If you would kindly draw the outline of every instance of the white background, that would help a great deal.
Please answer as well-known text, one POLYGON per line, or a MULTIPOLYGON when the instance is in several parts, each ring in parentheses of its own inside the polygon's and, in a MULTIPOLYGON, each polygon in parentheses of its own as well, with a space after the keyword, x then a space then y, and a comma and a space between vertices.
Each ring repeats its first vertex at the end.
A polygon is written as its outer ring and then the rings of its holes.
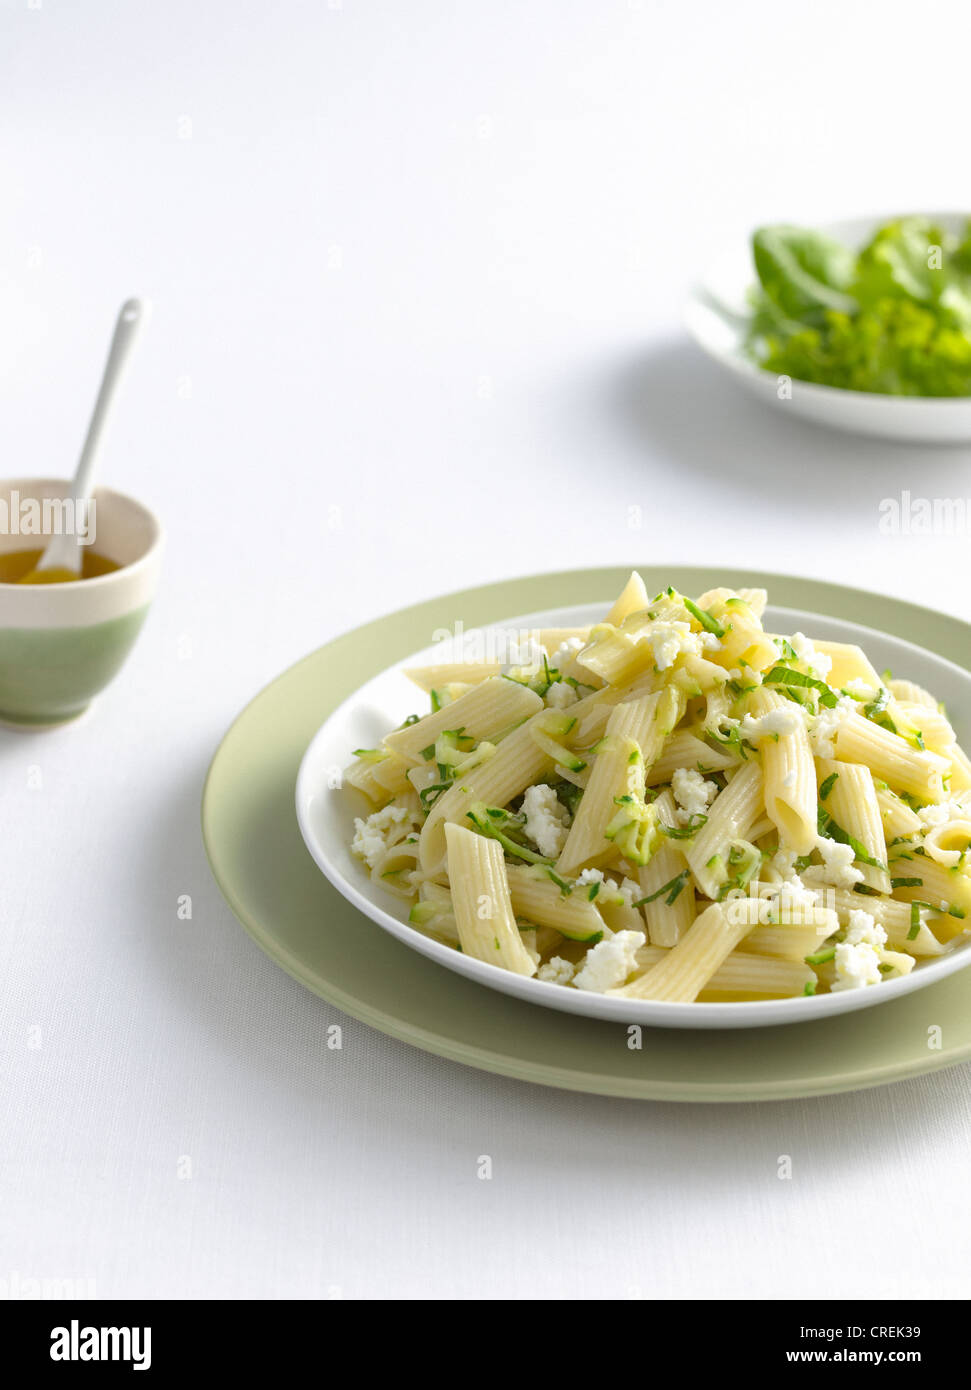
POLYGON ((134 291, 151 295, 157 311, 117 417, 103 476, 157 508, 170 533, 162 590, 130 665, 81 725, 51 734, 2 734, 0 1279, 92 1278, 100 1295, 711 1297, 966 1296, 968 1068, 854 1097, 732 1108, 614 1102, 515 1084, 423 1055, 346 1019, 343 1052, 326 1050, 326 1026, 340 1017, 272 966, 237 926, 207 873, 197 827, 202 777, 218 738, 241 706, 281 669, 340 630, 440 591, 535 570, 631 561, 744 564, 853 582, 970 615, 965 538, 888 538, 877 532, 878 500, 907 488, 926 496, 969 496, 967 451, 882 445, 819 432, 739 396, 686 342, 678 319, 686 288, 711 253, 758 222, 957 205, 967 196, 967 18, 960 3, 625 3, 621 0, 350 0, 312 3, 9 0, 0 7, 3 199, 0 220, 0 429, 7 475, 72 471, 118 303, 134 291), (175 918, 180 893, 193 895, 193 921, 175 918), (482 1153, 493 1156, 493 1181, 475 1177, 482 1153), (792 1155, 793 1179, 777 1179, 778 1155, 792 1155))

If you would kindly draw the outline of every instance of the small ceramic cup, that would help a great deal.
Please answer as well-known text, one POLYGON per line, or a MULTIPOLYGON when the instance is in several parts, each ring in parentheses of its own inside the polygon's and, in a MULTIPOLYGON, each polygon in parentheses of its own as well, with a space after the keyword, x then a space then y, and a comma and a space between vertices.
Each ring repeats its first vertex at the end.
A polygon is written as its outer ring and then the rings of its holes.
MULTIPOLYGON (((122 566, 113 572, 74 582, 37 585, 0 582, 0 721, 11 726, 36 728, 64 723, 79 716, 121 668, 140 630, 157 587, 163 541, 162 527, 154 515, 135 499, 105 488, 95 489, 93 552, 122 566)), ((48 536, 24 533, 23 524, 31 503, 55 502, 69 494, 70 484, 57 479, 21 479, 0 482, 0 555, 45 546, 48 536)))

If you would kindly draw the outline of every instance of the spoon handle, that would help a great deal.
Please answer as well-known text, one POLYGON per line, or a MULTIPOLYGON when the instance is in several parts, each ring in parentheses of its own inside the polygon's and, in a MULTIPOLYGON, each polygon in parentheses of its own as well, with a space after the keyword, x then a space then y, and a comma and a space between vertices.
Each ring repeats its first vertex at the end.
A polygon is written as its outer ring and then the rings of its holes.
POLYGON ((99 391, 90 422, 73 483, 74 498, 86 498, 89 493, 95 467, 114 401, 126 367, 150 308, 148 301, 132 298, 123 304, 116 323, 99 391))

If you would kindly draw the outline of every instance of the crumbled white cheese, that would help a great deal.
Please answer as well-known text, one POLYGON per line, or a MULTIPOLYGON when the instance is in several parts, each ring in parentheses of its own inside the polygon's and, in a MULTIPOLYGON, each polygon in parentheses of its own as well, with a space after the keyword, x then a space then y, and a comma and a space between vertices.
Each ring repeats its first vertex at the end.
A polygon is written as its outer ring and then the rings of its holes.
POLYGON ((676 622, 655 622, 645 636, 645 640, 650 647, 658 670, 664 670, 672 666, 684 647, 687 639, 691 636, 689 623, 676 622))
POLYGON ((550 659, 550 666, 555 669, 562 670, 567 663, 587 644, 583 638, 574 636, 564 640, 552 655, 550 659))
POLYGON ((797 909, 814 909, 818 904, 817 894, 813 889, 806 886, 798 875, 794 874, 780 885, 778 893, 774 897, 773 905, 781 911, 790 912, 797 909))
POLYGON ((603 884, 605 880, 604 872, 596 868, 584 868, 576 880, 576 885, 579 887, 595 884, 603 884))
POLYGON ((854 848, 819 835, 816 841, 816 846, 824 861, 822 866, 811 866, 804 871, 803 878, 806 883, 818 883, 827 884, 840 888, 851 889, 855 883, 862 881, 863 873, 854 866, 854 848))
POLYGON ((643 897, 643 892, 638 883, 628 877, 623 877, 619 885, 615 887, 625 906, 632 907, 636 901, 643 897))
POLYGON ((544 702, 548 707, 556 709, 563 709, 576 702, 578 697, 575 688, 566 682, 559 681, 551 684, 546 693, 544 702))
POLYGON ((600 993, 622 985, 636 967, 636 953, 646 942, 645 933, 637 931, 620 931, 601 941, 587 952, 582 968, 575 977, 573 983, 577 989, 600 993))
POLYGON ((878 984, 881 979, 879 968, 880 959, 877 951, 872 945, 865 943, 853 944, 848 942, 838 943, 835 949, 835 966, 837 978, 831 987, 831 993, 878 984))
POLYGON ((841 696, 834 707, 821 709, 813 721, 810 730, 810 737, 814 752, 818 757, 832 758, 836 756, 835 740, 846 714, 855 709, 855 703, 849 696, 841 696))
POLYGON ((798 661, 805 666, 818 677, 825 680, 832 668, 832 658, 825 654, 818 652, 810 639, 800 632, 796 632, 791 637, 790 644, 795 652, 798 661))
POLYGON ((721 643, 715 635, 706 631, 699 634, 692 632, 688 622, 676 620, 657 620, 651 624, 640 640, 648 644, 653 654, 656 667, 659 671, 668 669, 682 653, 694 655, 720 647, 721 643))
POLYGON ((781 786, 786 790, 791 790, 796 786, 797 780, 797 773, 795 769, 791 769, 782 779, 781 786))
POLYGON ((879 950, 887 944, 887 934, 885 929, 877 924, 872 914, 864 910, 850 910, 845 939, 848 944, 853 945, 867 944, 879 950))
POLYGON ((860 700, 867 699, 875 694, 876 690, 871 683, 864 678, 859 677, 851 679, 847 682, 844 688, 848 694, 860 700))
POLYGON ((916 811, 924 829, 932 829, 957 819, 962 820, 968 818, 971 813, 971 808, 960 798, 951 800, 938 804, 927 805, 916 811))
POLYGON ((411 812, 405 807, 392 804, 373 813, 366 818, 354 818, 355 833, 351 846, 352 853, 365 860, 370 868, 374 868, 379 859, 398 838, 397 832, 404 822, 411 820, 411 812))
POLYGON ((525 832, 537 847, 541 854, 549 858, 556 858, 560 853, 566 841, 570 819, 569 811, 559 801, 554 790, 546 784, 538 784, 526 789, 521 809, 525 817, 525 832))
POLYGON ((545 650, 535 638, 529 637, 522 641, 510 640, 506 649, 506 660, 502 668, 503 674, 512 674, 523 675, 529 673, 535 673, 543 669, 546 658, 545 650))
POLYGON ((750 740, 758 740, 771 736, 779 736, 794 733, 799 729, 802 717, 800 713, 801 707, 792 704, 791 707, 772 710, 758 717, 746 714, 741 721, 740 728, 742 736, 750 740))
POLYGON ((780 848, 773 857, 771 863, 772 867, 780 874, 783 879, 792 879, 795 875, 795 861, 798 856, 795 850, 784 849, 780 848))
POLYGON ((692 815, 704 815, 719 789, 716 783, 704 779, 700 772, 690 768, 679 768, 674 771, 671 785, 674 798, 679 808, 676 813, 678 824, 687 825, 692 815))
POLYGON ((539 967, 536 974, 537 979, 559 985, 567 986, 572 980, 576 969, 574 964, 562 957, 554 956, 547 962, 539 967))

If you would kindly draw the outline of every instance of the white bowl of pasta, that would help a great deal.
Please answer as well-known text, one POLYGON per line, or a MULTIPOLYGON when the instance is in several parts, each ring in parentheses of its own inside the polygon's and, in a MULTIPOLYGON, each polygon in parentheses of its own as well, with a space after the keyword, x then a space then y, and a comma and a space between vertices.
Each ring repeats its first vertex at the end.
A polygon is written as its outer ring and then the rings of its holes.
POLYGON ((650 599, 634 576, 617 602, 535 613, 439 641, 379 674, 333 712, 307 748, 296 783, 296 810, 302 837, 319 868, 344 897, 384 930, 440 966, 526 1002, 627 1025, 685 1028, 752 1027, 806 1021, 890 1001, 971 964, 971 766, 960 743, 970 733, 971 675, 952 663, 897 638, 836 619, 767 606, 761 590, 713 590, 693 601, 671 590, 650 599))

